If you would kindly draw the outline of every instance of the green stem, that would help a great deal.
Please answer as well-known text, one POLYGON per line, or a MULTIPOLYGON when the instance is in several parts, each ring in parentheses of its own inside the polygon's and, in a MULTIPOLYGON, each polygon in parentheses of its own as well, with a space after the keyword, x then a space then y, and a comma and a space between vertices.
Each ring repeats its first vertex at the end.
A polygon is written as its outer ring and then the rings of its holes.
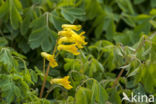
POLYGON ((40 98, 42 98, 45 86, 48 75, 50 67, 50 63, 47 68, 46 73, 44 77, 44 81, 43 81, 41 90, 40 94, 40 98))
POLYGON ((45 75, 45 58, 43 58, 43 72, 45 75))
POLYGON ((54 88, 53 86, 47 91, 47 95, 46 93, 45 98, 47 98, 50 93, 54 88))
MULTIPOLYGON (((45 86, 48 75, 50 67, 50 65, 49 63, 46 71, 46 72, 44 76, 44 81, 43 79, 42 87, 40 93, 40 98, 42 98, 45 86)), ((52 54, 55 55, 57 48, 57 46, 58 42, 56 40, 56 44, 54 50, 52 54)))

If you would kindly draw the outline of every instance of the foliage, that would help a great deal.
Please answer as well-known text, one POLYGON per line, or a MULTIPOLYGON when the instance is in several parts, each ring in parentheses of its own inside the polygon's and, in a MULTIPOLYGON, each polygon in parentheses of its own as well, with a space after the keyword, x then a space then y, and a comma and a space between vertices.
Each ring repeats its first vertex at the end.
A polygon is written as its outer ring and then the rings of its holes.
MULTIPOLYGON (((156 0, 0 0, 0 102, 3 104, 9 104, 13 103, 20 104, 85 104, 96 104, 94 103, 103 104, 108 103, 117 104, 121 104, 122 100, 122 92, 125 92, 128 96, 132 92, 150 95, 151 94, 156 95, 156 78, 155 74, 156 60, 156 36, 155 32, 156 26, 156 18, 155 20, 156 12, 156 0), (62 24, 78 24, 82 25, 82 28, 86 33, 88 45, 84 49, 80 50, 81 54, 77 56, 61 51, 57 58, 59 65, 56 69, 51 68, 47 80, 44 96, 48 93, 50 95, 46 98, 39 98, 39 94, 43 80, 44 74, 42 71, 42 60, 40 53, 43 51, 51 53, 54 49, 58 35, 58 31, 62 30, 62 24), (70 80, 73 87, 72 89, 68 91, 59 85, 52 86, 50 83, 50 79, 56 77, 62 77, 67 75, 70 75, 70 80), (114 84, 118 75, 123 69, 123 73, 119 78, 117 84, 114 84)), ((124 103, 129 103, 125 101, 124 103)))

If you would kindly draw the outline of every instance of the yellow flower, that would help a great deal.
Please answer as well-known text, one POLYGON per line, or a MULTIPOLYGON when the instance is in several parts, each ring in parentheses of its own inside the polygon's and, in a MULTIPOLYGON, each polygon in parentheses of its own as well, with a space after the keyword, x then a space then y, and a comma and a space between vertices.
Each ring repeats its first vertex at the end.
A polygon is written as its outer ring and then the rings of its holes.
POLYGON ((59 31, 58 34, 59 36, 66 37, 71 37, 72 35, 71 30, 64 31, 63 29, 63 31, 59 31))
POLYGON ((71 53, 75 55, 79 55, 80 53, 78 51, 78 47, 77 49, 75 44, 71 44, 73 45, 58 45, 57 49, 60 51, 60 50, 64 50, 71 53))
POLYGON ((56 61, 54 57, 54 55, 49 54, 45 52, 43 52, 42 51, 41 56, 48 60, 51 67, 54 68, 58 66, 58 63, 56 61))
POLYGON ((81 25, 72 25, 64 24, 63 26, 62 24, 63 31, 58 32, 58 34, 60 37, 58 40, 58 45, 57 49, 60 50, 64 50, 73 54, 76 55, 81 54, 78 52, 78 48, 82 48, 84 47, 82 46, 87 44, 87 42, 85 42, 85 37, 82 35, 86 33, 84 32, 80 32, 82 33, 78 34, 73 30, 79 31, 81 29, 81 25), (70 45, 63 45, 63 43, 73 43, 70 45))
POLYGON ((85 42, 85 37, 82 35, 86 32, 81 32, 80 35, 77 34, 73 32, 72 36, 72 40, 73 39, 75 43, 78 48, 82 48, 84 47, 82 46, 87 44, 87 42, 85 42))
POLYGON ((64 30, 69 29, 76 30, 74 31, 79 31, 81 29, 81 25, 73 25, 67 24, 63 24, 62 27, 64 30))
POLYGON ((52 84, 56 84, 60 85, 69 90, 72 88, 74 88, 70 85, 70 81, 68 80, 69 78, 69 76, 65 76, 64 78, 59 78, 51 79, 50 83, 52 84))
POLYGON ((67 42, 71 43, 74 42, 72 38, 70 37, 62 37, 58 40, 58 44, 62 44, 63 42, 67 42))
POLYGON ((61 37, 62 36, 59 40, 58 44, 62 44, 64 42, 68 42, 75 43, 78 48, 82 48, 84 47, 82 46, 87 44, 87 42, 85 42, 85 37, 82 35, 86 33, 85 32, 81 32, 79 36, 76 32, 75 32, 72 30, 68 30, 66 31, 61 31, 58 33, 61 37))

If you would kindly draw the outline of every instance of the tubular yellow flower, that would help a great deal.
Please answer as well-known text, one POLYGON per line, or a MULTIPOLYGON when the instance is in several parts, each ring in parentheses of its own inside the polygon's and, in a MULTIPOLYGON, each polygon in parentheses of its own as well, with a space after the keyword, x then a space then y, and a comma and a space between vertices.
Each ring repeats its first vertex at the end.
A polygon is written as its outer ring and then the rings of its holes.
POLYGON ((54 57, 54 55, 49 54, 45 52, 43 52, 42 51, 41 56, 48 60, 51 67, 54 68, 58 66, 58 63, 56 61, 54 57))
POLYGON ((82 48, 84 47, 82 46, 87 44, 87 42, 85 42, 85 37, 82 35, 86 33, 85 32, 81 32, 79 36, 76 32, 75 32, 72 30, 68 30, 66 31, 61 31, 58 33, 61 37, 62 35, 62 38, 60 38, 58 43, 61 44, 64 42, 66 42, 75 43, 78 48, 82 48))
POLYGON ((85 42, 85 37, 83 36, 84 32, 80 33, 80 35, 76 34, 72 34, 72 38, 75 42, 75 43, 78 48, 82 48, 84 47, 82 46, 87 44, 87 42, 85 42))
POLYGON ((74 42, 72 38, 68 37, 62 37, 58 40, 58 44, 62 44, 64 42, 70 42, 68 43, 74 42))
POLYGON ((69 78, 69 76, 65 76, 64 78, 59 78, 51 79, 50 83, 52 84, 56 84, 60 85, 69 90, 72 88, 74 88, 70 85, 70 81, 68 80, 69 78))
POLYGON ((79 31, 81 29, 81 25, 73 25, 67 24, 63 24, 62 27, 64 30, 69 29, 76 30, 74 31, 79 31))
POLYGON ((80 53, 78 51, 78 47, 77 49, 75 44, 71 44, 73 45, 58 45, 57 49, 60 51, 60 50, 64 50, 71 53, 75 55, 79 55, 80 53))
POLYGON ((69 30, 66 31, 62 30, 64 31, 59 31, 58 34, 60 36, 67 37, 71 37, 72 35, 71 31, 69 30))

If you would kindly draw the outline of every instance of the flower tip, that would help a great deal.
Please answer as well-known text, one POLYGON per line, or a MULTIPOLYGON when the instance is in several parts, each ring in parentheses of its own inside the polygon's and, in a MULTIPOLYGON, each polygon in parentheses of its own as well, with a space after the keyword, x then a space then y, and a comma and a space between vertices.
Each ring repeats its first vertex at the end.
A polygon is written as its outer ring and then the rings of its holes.
POLYGON ((65 76, 64 79, 68 80, 69 78, 69 76, 65 76))
POLYGON ((45 52, 41 52, 41 56, 44 57, 48 54, 45 52))
POLYGON ((62 28, 66 30, 67 29, 72 29, 76 31, 78 31, 83 27, 80 25, 72 25, 68 24, 64 24, 63 23, 62 28))
POLYGON ((88 43, 89 42, 85 42, 84 45, 87 45, 88 43))
POLYGON ((79 55, 81 53, 79 52, 75 53, 73 54, 75 55, 79 55))
POLYGON ((51 79, 50 83, 53 84, 57 84, 62 86, 68 90, 71 90, 69 89, 74 88, 70 85, 69 76, 65 76, 64 78, 57 78, 51 79))
POLYGON ((54 81, 52 80, 50 80, 50 84, 54 84, 54 81))
POLYGON ((69 90, 73 88, 70 84, 69 86, 65 87, 68 91, 69 90))
POLYGON ((58 66, 57 62, 53 61, 55 62, 50 62, 50 66, 53 68, 57 67, 58 66))
POLYGON ((79 30, 83 27, 80 25, 75 25, 77 26, 77 30, 79 30))
POLYGON ((61 31, 60 32, 59 30, 58 35, 61 35, 61 31))
POLYGON ((80 36, 84 35, 86 32, 85 33, 84 31, 80 33, 80 36))

